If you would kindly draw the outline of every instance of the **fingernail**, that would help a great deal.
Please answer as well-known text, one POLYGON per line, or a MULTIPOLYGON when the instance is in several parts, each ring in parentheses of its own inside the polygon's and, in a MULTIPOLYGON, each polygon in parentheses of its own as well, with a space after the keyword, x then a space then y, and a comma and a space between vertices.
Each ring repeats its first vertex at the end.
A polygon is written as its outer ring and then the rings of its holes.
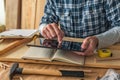
POLYGON ((52 37, 55 37, 55 35, 52 35, 52 37))
POLYGON ((81 48, 81 52, 84 52, 86 49, 81 48))
POLYGON ((85 56, 85 54, 83 53, 80 55, 85 56))
POLYGON ((62 43, 62 41, 59 41, 59 43, 62 43))

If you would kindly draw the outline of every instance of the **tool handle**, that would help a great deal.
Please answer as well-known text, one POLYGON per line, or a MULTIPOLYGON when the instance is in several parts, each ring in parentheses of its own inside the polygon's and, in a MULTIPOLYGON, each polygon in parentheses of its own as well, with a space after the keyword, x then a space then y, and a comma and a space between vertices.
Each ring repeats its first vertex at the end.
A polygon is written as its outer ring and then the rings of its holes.
POLYGON ((58 70, 44 69, 35 70, 33 69, 25 69, 25 67, 22 71, 22 74, 35 74, 33 75, 39 74, 44 75, 57 76, 65 76, 78 77, 84 77, 84 72, 82 71, 77 71, 63 70, 58 70))
POLYGON ((37 75, 38 74, 45 75, 58 76, 62 76, 62 75, 58 70, 54 70, 44 69, 33 70, 35 69, 23 69, 22 74, 32 74, 37 75))
POLYGON ((84 77, 84 72, 82 71, 72 71, 64 70, 60 70, 60 71, 62 74, 62 76, 66 76, 79 77, 84 77))

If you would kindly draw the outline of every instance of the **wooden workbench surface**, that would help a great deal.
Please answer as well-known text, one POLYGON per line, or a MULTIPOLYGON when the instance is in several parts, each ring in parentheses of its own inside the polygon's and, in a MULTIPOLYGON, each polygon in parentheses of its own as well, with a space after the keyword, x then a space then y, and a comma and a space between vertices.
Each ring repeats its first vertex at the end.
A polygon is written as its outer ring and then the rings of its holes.
MULTIPOLYGON (((82 70, 82 69, 86 70, 90 70, 94 71, 90 73, 85 73, 85 77, 84 78, 74 77, 59 77, 51 76, 37 75, 20 75, 18 76, 22 76, 24 80, 96 80, 98 76, 101 76, 105 74, 103 73, 105 73, 107 69, 103 69, 93 68, 87 68, 77 67, 63 66, 52 65, 48 65, 34 64, 28 64, 20 63, 20 65, 19 66, 23 68, 36 69, 61 69, 76 70, 82 70)), ((5 69, 7 70, 0 69, 0 80, 9 80, 9 76, 8 78, 9 75, 9 72, 10 68, 5 69)), ((10 64, 11 63, 6 63, 12 65, 12 63, 10 64)))
MULTIPOLYGON (((98 76, 101 76, 105 74, 103 73, 105 73, 108 68, 112 68, 113 67, 119 69, 120 69, 120 64, 116 64, 116 63, 120 63, 120 60, 115 61, 117 62, 111 61, 95 61, 94 56, 87 57, 86 59, 85 66, 87 67, 82 68, 84 67, 76 66, 70 66, 69 64, 65 63, 62 64, 64 65, 54 65, 57 63, 47 64, 46 62, 31 61, 31 60, 30 59, 27 63, 27 60, 22 60, 21 58, 24 53, 25 53, 28 48, 28 47, 24 45, 20 45, 22 46, 19 46, 12 50, 7 53, 4 54, 0 56, 0 61, 9 61, 11 62, 7 63, 11 65, 13 63, 10 63, 15 61, 18 62, 23 62, 25 63, 20 63, 20 67, 34 69, 68 69, 77 70, 86 69, 94 71, 95 72, 89 73, 85 73, 85 77, 84 78, 72 77, 55 77, 51 76, 37 75, 19 75, 21 76, 25 79, 23 80, 96 80, 98 76), (33 64, 28 64, 28 62, 30 63, 30 61, 32 62, 31 63, 36 63, 38 64, 33 64), (100 68, 94 68, 96 67, 102 67, 100 68), (107 68, 107 69, 103 69, 103 67, 107 68), (64 66, 67 65, 69 66, 64 66)), ((0 80, 9 80, 8 74, 9 76, 9 69, 5 69, 7 70, 0 69, 0 80)), ((120 52, 120 48, 119 47, 120 45, 118 45, 117 44, 117 48, 116 50, 116 46, 110 47, 113 48, 113 52, 115 49, 115 52, 119 53, 120 52)), ((1 48, 5 46, 6 46, 6 44, 10 43, 8 42, 4 44, 0 43, 1 44, 0 47, 1 48)), ((120 70, 116 70, 119 72, 120 72, 120 70)))
MULTIPOLYGON (((26 44, 21 44, 21 45, 9 51, 8 52, 1 55, 0 56, 0 61, 18 62, 31 63, 35 63, 48 64, 52 64, 63 65, 67 65, 78 66, 80 65, 75 65, 63 62, 54 61, 52 62, 42 61, 38 60, 40 61, 36 60, 30 60, 22 59, 22 57, 29 48, 30 47, 26 46, 26 44)), ((116 64, 116 63, 120 63, 120 57, 119 58, 118 60, 114 60, 113 62, 113 60, 101 61, 96 61, 95 54, 94 56, 90 56, 85 58, 85 65, 83 66, 90 67, 94 67, 109 68, 113 68, 120 69, 120 64, 116 64)), ((117 50, 116 48, 115 50, 116 46, 112 46, 111 49, 112 53, 117 55, 120 56, 120 55, 119 52, 120 54, 120 45, 117 45, 117 50), (112 49, 113 48, 115 49, 112 49)), ((11 41, 6 42, 8 41, 1 43, 0 44, 0 48, 2 48, 6 45, 11 41)), ((75 40, 79 41, 81 40, 77 39, 75 40)), ((68 39, 71 40, 73 39, 68 39)))

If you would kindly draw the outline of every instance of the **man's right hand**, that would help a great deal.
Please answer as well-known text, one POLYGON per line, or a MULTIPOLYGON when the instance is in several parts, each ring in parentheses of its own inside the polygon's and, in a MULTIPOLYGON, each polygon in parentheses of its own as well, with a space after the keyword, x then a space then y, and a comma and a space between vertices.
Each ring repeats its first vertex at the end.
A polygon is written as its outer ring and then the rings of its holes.
POLYGON ((64 32, 60 29, 58 25, 54 23, 50 23, 52 24, 49 24, 43 28, 42 32, 42 36, 46 38, 47 39, 51 39, 57 37, 59 43, 61 43, 64 36, 64 32))

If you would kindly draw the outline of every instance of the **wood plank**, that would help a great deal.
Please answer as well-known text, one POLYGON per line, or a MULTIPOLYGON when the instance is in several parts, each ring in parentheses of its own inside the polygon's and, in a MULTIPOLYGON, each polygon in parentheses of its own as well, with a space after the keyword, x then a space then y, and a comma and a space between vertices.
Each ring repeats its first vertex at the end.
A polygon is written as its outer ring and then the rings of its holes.
POLYGON ((82 38, 75 38, 69 37, 65 37, 62 39, 66 41, 79 42, 83 42, 84 39, 82 38))
POLYGON ((36 12, 35 25, 35 29, 38 29, 40 22, 41 19, 44 13, 44 9, 45 3, 46 0, 37 0, 36 8, 36 12))
MULTIPOLYGON (((46 65, 44 64, 49 65, 53 65, 66 66, 79 67, 86 67, 97 68, 110 69, 108 68, 119 69, 120 71, 120 65, 118 64, 114 64, 116 63, 111 64, 110 61, 106 61, 109 63, 107 65, 106 62, 102 63, 98 62, 100 63, 95 63, 91 62, 90 64, 90 62, 85 64, 84 66, 79 65, 75 64, 68 63, 56 61, 50 62, 39 60, 31 60, 27 59, 15 58, 8 58, 8 56, 5 57, 7 58, 1 57, 0 56, 0 61, 3 62, 13 62, 26 63, 31 63, 38 64, 42 64, 46 65)), ((115 61, 118 62, 120 63, 120 61, 115 61)), ((21 56, 22 56, 22 55, 21 54, 21 56)))
POLYGON ((20 45, 31 41, 33 39, 29 38, 27 39, 23 39, 14 41, 6 46, 6 47, 1 50, 0 51, 0 55, 5 53, 15 48, 20 45))
POLYGON ((20 28, 21 20, 21 0, 6 0, 6 29, 14 29, 12 28, 16 29, 14 28, 20 28))
POLYGON ((111 46, 107 48, 111 49, 115 49, 120 50, 120 43, 117 43, 111 46))
MULTIPOLYGON (((103 61, 105 60, 101 61, 96 61, 95 54, 94 56, 90 56, 86 57, 85 62, 85 66, 88 67, 93 67, 106 68, 111 68, 120 69, 120 64, 116 64, 119 63, 120 63, 120 62, 119 58, 118 60, 107 60, 103 61)), ((114 51, 115 51, 115 50, 114 49, 114 51)), ((118 50, 117 51, 118 53, 118 50)))
POLYGON ((34 29, 35 24, 35 20, 36 6, 36 0, 22 0, 22 19, 21 23, 22 21, 21 28, 24 29, 34 29))

